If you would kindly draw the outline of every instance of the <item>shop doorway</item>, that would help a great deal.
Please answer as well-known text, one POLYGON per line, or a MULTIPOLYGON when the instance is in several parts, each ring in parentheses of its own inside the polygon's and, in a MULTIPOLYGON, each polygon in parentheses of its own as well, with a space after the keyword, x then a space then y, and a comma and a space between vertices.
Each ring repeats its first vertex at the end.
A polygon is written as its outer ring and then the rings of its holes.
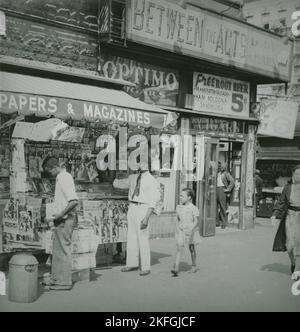
POLYGON ((205 167, 203 180, 194 183, 194 189, 197 193, 196 198, 196 203, 200 210, 201 232, 202 236, 214 236, 216 232, 216 228, 219 217, 219 211, 217 201, 217 183, 218 163, 226 164, 228 170, 234 179, 235 185, 233 190, 227 201, 227 209, 228 227, 240 228, 242 215, 241 210, 242 212, 241 204, 242 200, 241 196, 243 184, 241 180, 242 178, 243 167, 245 167, 244 142, 242 141, 214 138, 206 138, 205 143, 205 167))

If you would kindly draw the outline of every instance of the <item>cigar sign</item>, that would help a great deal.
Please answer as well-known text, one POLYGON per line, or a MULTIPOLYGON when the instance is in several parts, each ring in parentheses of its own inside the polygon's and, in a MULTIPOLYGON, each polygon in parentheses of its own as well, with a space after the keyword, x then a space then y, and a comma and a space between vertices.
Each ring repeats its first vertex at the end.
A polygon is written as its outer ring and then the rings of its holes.
POLYGON ((176 106, 179 86, 179 76, 178 71, 140 62, 126 58, 103 54, 100 59, 99 74, 107 78, 126 80, 135 84, 135 87, 125 87, 124 90, 132 96, 147 103, 168 106, 176 106))
POLYGON ((205 112, 225 115, 247 117, 249 116, 249 98, 250 84, 246 82, 222 77, 203 73, 195 72, 193 78, 193 88, 194 102, 193 109, 200 112, 205 112))
POLYGON ((287 45, 283 44, 281 37, 274 35, 245 23, 188 5, 186 9, 168 1, 158 0, 128 0, 128 38, 137 42, 206 60, 240 68, 278 79, 290 80, 290 66, 293 42, 289 41, 287 45))
POLYGON ((34 115, 42 117, 48 117, 52 115, 58 118, 63 119, 71 118, 75 120, 86 120, 91 122, 104 121, 113 121, 119 123, 128 123, 132 125, 137 125, 147 127, 161 128, 165 126, 167 118, 166 114, 157 113, 142 111, 111 105, 72 99, 63 98, 38 95, 34 95, 22 93, 13 93, 5 91, 0 91, 0 111, 9 114, 16 112, 23 115, 34 115))

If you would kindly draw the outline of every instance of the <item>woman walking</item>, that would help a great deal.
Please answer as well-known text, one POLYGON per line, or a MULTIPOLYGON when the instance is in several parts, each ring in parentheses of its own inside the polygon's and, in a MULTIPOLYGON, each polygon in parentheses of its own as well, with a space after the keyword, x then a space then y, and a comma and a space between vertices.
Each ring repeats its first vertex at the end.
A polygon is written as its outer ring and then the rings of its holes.
POLYGON ((291 267, 292 279, 297 279, 300 275, 300 165, 293 169, 292 182, 285 186, 273 212, 272 222, 276 219, 280 219, 280 223, 276 234, 273 246, 273 251, 287 251, 291 262, 291 267))

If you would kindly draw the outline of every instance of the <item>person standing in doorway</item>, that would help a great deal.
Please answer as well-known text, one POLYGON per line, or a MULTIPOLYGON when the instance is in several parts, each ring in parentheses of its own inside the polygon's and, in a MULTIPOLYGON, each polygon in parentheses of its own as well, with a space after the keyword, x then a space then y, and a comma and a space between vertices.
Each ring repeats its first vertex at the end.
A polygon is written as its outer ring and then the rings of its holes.
POLYGON ((43 284, 54 290, 70 290, 72 287, 72 255, 71 248, 73 231, 77 223, 76 207, 78 204, 78 198, 75 189, 74 181, 71 175, 66 170, 65 165, 60 165, 58 159, 50 157, 43 162, 43 169, 54 177, 56 177, 56 181, 54 201, 54 205, 57 211, 52 220, 54 224, 52 256, 52 267, 50 283, 43 284))
POLYGON ((256 207, 260 206, 259 205, 260 200, 263 198, 263 192, 262 194, 263 186, 263 181, 261 177, 260 176, 260 171, 257 169, 256 168, 255 175, 255 185, 256 203, 256 207))
POLYGON ((142 163, 137 173, 129 176, 129 205, 127 219, 128 219, 127 248, 126 267, 122 268, 122 272, 128 272, 138 270, 139 266, 139 259, 140 261, 140 275, 145 276, 149 274, 151 269, 150 264, 149 224, 150 217, 153 213, 157 203, 160 199, 159 183, 151 174, 148 169, 148 165, 142 163))
POLYGON ((219 219, 220 217, 221 223, 221 229, 225 229, 227 225, 227 208, 228 204, 227 201, 229 198, 234 187, 234 180, 230 173, 227 171, 227 167, 226 164, 221 164, 221 162, 218 163, 217 184, 217 205, 219 213, 217 215, 217 226, 220 226, 219 219))

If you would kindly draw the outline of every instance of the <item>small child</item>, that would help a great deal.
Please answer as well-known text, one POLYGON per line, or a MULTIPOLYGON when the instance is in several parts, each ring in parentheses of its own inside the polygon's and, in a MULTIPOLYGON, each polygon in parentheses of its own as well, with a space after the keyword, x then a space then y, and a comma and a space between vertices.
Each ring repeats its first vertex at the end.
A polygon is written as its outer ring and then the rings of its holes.
POLYGON ((199 222, 199 211, 197 207, 192 203, 195 195, 193 190, 189 188, 186 188, 181 191, 180 197, 181 205, 178 205, 176 209, 178 224, 177 222, 176 232, 177 252, 174 267, 171 271, 174 276, 178 276, 179 270, 179 266, 184 247, 187 243, 189 245, 189 249, 191 254, 192 264, 192 269, 189 271, 192 273, 199 271, 196 265, 196 256, 195 245, 201 242, 200 236, 198 228, 199 222))

